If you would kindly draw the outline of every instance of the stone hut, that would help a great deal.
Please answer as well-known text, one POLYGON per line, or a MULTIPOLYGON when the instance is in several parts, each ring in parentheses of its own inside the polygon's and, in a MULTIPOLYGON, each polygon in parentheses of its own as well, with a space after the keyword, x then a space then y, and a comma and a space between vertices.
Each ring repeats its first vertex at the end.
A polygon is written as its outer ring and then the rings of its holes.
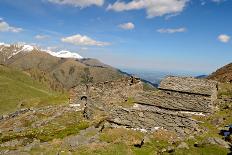
POLYGON ((214 103, 214 102, 217 98, 217 90, 218 86, 217 82, 209 80, 203 79, 198 79, 190 77, 179 77, 169 76, 162 81, 159 87, 159 91, 153 92, 144 92, 136 94, 135 98, 135 102, 139 104, 154 106, 161 108, 170 110, 175 111, 197 112, 204 113, 209 113, 213 112, 215 108, 214 103))
POLYGON ((198 79, 191 77, 180 77, 170 76, 161 81, 161 83, 159 87, 159 89, 164 90, 177 92, 181 93, 192 94, 200 95, 210 97, 212 102, 217 99, 218 83, 215 81, 203 79, 198 79))

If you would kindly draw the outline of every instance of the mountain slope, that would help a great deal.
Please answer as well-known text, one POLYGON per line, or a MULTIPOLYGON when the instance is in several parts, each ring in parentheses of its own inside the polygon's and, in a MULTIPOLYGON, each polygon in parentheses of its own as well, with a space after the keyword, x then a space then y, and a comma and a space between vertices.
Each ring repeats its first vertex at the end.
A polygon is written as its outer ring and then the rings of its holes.
POLYGON ((219 69, 215 72, 211 74, 211 75, 206 78, 210 79, 215 80, 222 82, 227 82, 231 83, 232 81, 232 63, 229 64, 219 69))
MULTIPOLYGON (((69 89, 81 83, 82 80, 81 77, 84 73, 84 68, 89 68, 91 76, 93 77, 93 82, 100 82, 110 80, 115 80, 122 77, 124 75, 114 68, 104 64, 97 60, 93 59, 84 59, 76 53, 72 53, 68 51, 55 52, 49 51, 44 51, 32 46, 28 45, 12 45, 0 44, 0 64, 2 64, 9 67, 18 69, 24 71, 30 72, 32 70, 36 70, 37 73, 42 72, 47 75, 57 83, 60 83, 64 89, 69 89)), ((34 74, 34 78, 36 79, 36 75, 34 74)), ((40 77, 40 75, 37 76, 40 77)))
POLYGON ((54 91, 50 90, 48 86, 44 84, 42 84, 34 80, 26 73, 22 72, 6 67, 0 65, 0 114, 5 114, 17 110, 18 108, 22 108, 34 106, 39 106, 66 103, 68 98, 64 95, 54 91))

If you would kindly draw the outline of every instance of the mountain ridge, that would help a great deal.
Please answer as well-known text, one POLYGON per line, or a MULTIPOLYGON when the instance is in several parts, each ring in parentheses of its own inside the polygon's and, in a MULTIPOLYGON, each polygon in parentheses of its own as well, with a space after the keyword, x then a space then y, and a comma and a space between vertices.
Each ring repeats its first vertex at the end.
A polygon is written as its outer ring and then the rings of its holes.
POLYGON ((232 83, 232 63, 230 63, 218 69, 206 78, 210 79, 215 80, 216 80, 220 82, 232 83))
MULTIPOLYGON (((73 53, 68 51, 62 51, 57 53, 50 51, 45 51, 36 47, 30 45, 24 44, 15 44, 11 45, 0 43, 0 64, 9 67, 18 69, 24 71, 28 72, 33 75, 35 79, 42 78, 40 74, 46 74, 48 78, 44 79, 55 79, 56 82, 61 84, 65 89, 69 89, 81 83, 82 79, 82 75, 85 74, 84 69, 87 68, 90 70, 90 74, 93 78, 93 82, 100 82, 110 80, 115 80, 124 76, 118 69, 114 68, 99 61, 95 59, 87 58, 80 57, 77 53, 73 53)), ((50 81, 55 81, 53 80, 47 80, 50 81)))

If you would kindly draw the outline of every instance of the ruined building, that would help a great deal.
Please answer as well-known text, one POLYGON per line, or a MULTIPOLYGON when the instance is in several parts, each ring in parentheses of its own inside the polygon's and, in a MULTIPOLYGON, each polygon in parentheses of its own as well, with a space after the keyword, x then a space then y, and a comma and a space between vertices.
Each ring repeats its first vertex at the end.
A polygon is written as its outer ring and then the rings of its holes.
POLYGON ((209 113, 213 111, 215 107, 214 106, 214 102, 217 98, 217 90, 218 90, 216 81, 214 81, 203 79, 198 79, 190 77, 178 77, 170 76, 161 81, 161 83, 159 87, 159 91, 155 92, 147 92, 141 93, 136 95, 136 101, 140 103, 143 103, 166 109, 180 111, 201 112, 205 113, 209 113))
POLYGON ((143 84, 140 80, 133 77, 128 77, 115 81, 111 81, 95 84, 90 87, 88 94, 84 93, 85 87, 79 86, 75 88, 76 96, 75 103, 82 103, 83 95, 86 96, 86 102, 83 106, 85 109, 85 115, 90 118, 95 116, 99 111, 104 113, 108 116, 107 120, 110 125, 116 127, 123 127, 146 130, 147 131, 153 131, 161 128, 167 130, 173 131, 180 135, 191 134, 198 131, 198 122, 191 118, 192 114, 206 114, 212 112, 214 109, 214 102, 217 98, 217 84, 216 82, 203 79, 188 78, 180 77, 168 77, 162 81, 157 91, 151 90, 144 90, 143 84))

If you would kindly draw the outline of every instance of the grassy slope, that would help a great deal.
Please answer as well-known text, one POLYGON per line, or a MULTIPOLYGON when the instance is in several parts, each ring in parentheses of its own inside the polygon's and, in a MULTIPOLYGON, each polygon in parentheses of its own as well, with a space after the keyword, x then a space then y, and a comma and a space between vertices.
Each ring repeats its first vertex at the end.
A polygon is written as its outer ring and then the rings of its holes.
POLYGON ((68 100, 67 99, 66 95, 60 94, 50 90, 47 86, 40 83, 31 79, 26 73, 23 73, 19 71, 0 66, 0 114, 4 114, 15 111, 20 106, 18 105, 23 104, 25 107, 30 106, 39 106, 51 104, 57 104, 64 103, 68 100))

